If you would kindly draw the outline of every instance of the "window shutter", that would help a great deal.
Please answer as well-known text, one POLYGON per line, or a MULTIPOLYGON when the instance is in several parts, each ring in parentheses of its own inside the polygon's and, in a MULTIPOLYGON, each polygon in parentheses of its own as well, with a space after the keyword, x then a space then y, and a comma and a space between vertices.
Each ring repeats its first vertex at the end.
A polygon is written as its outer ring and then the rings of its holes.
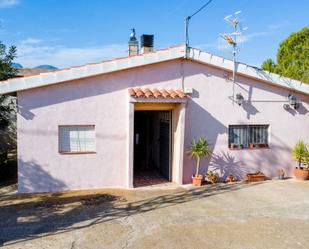
POLYGON ((93 126, 62 126, 58 128, 60 133, 59 136, 60 141, 59 144, 60 148, 60 152, 94 152, 95 150, 95 127, 93 126))

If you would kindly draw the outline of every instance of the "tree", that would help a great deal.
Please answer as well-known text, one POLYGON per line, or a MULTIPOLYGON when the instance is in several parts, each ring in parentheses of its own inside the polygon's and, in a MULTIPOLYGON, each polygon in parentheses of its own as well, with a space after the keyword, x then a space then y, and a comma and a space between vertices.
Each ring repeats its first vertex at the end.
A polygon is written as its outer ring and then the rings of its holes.
POLYGON ((268 71, 277 73, 286 77, 289 77, 309 84, 309 26, 307 26, 297 32, 290 34, 288 38, 283 41, 280 45, 277 52, 277 65, 272 59, 267 59, 262 65, 262 69, 268 71))
MULTIPOLYGON (((11 96, 4 95, 0 95, 0 134, 1 138, 0 145, 0 160, 4 161, 6 156, 2 156, 7 154, 7 150, 15 146, 16 137, 15 126, 15 111, 10 108, 9 103, 12 98, 11 96)), ((16 47, 12 46, 7 49, 5 45, 0 42, 0 81, 6 80, 15 76, 17 72, 17 69, 13 68, 12 64, 17 52, 16 47)))
POLYGON ((197 142, 194 138, 187 152, 192 158, 196 158, 197 159, 196 172, 195 176, 198 176, 199 174, 200 159, 207 156, 211 155, 211 151, 209 147, 208 141, 204 138, 202 137, 200 137, 197 142))
POLYGON ((17 74, 17 69, 12 66, 13 62, 13 61, 16 57, 17 50, 15 46, 10 46, 8 50, 8 52, 5 45, 0 41, 0 81, 6 80, 13 77, 17 74))
POLYGON ((303 162, 307 162, 308 158, 308 151, 307 146, 303 140, 299 140, 294 147, 292 151, 292 156, 293 160, 297 161, 298 163, 298 165, 300 168, 303 162))
MULTIPOLYGON (((0 43, 0 81, 6 80, 15 76, 17 72, 17 69, 13 68, 12 64, 14 59, 16 58, 16 54, 17 50, 15 46, 13 46, 9 47, 8 52, 5 45, 1 42, 0 43)), ((10 124, 10 115, 11 111, 8 105, 7 104, 7 100, 9 97, 5 95, 0 95, 0 128, 4 129, 6 127, 10 124)))
POLYGON ((261 69, 268 71, 272 73, 275 73, 276 67, 276 63, 272 60, 274 59, 270 59, 270 58, 265 61, 263 63, 261 67, 263 68, 261 69))

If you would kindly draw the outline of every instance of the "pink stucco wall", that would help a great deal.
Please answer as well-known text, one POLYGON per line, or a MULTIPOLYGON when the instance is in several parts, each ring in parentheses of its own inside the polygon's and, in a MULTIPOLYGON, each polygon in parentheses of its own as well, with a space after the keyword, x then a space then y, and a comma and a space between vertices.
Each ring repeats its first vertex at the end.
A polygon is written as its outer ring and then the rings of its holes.
MULTIPOLYGON (((282 109, 283 101, 290 92, 284 89, 271 86, 267 84, 239 76, 236 85, 236 92, 241 92, 247 101, 243 107, 233 104, 230 98, 232 94, 232 82, 226 81, 223 75, 227 72, 193 62, 176 60, 120 72, 19 92, 18 97, 19 112, 17 121, 18 135, 18 164, 19 192, 28 192, 56 191, 70 189, 110 187, 126 187, 126 162, 128 158, 126 144, 128 138, 127 129, 128 103, 129 99, 127 88, 136 86, 181 88, 181 71, 185 76, 184 87, 192 87, 194 91, 187 103, 186 111, 185 138, 185 147, 189 146, 190 142, 193 137, 205 136, 210 142, 213 149, 213 157, 202 161, 202 171, 206 171, 208 167, 217 169, 223 177, 230 173, 240 177, 249 171, 261 170, 270 177, 275 176, 278 167, 283 167, 290 175, 292 167, 295 163, 290 159, 290 150, 297 140, 302 138, 309 142, 309 95, 295 94, 303 102, 299 110, 289 112, 282 109), (58 125, 82 125, 90 124, 96 126, 96 154, 78 155, 61 155, 58 151, 58 125), (229 124, 270 124, 270 148, 258 150, 228 150, 228 128, 229 124)), ((183 183, 189 182, 194 164, 184 153, 183 177, 183 183)))

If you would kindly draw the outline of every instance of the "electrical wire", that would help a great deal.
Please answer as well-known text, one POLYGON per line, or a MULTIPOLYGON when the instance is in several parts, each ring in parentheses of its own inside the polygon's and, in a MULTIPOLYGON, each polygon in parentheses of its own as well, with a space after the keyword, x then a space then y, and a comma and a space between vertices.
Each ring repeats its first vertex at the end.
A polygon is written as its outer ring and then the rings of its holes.
POLYGON ((195 12, 190 16, 188 16, 189 19, 193 17, 195 15, 201 11, 210 4, 213 0, 210 0, 206 3, 195 12))
POLYGON ((193 15, 187 16, 185 23, 186 21, 185 26, 185 58, 187 58, 188 51, 189 45, 189 21, 190 19, 201 11, 209 5, 213 0, 208 0, 207 2, 192 14, 193 15))

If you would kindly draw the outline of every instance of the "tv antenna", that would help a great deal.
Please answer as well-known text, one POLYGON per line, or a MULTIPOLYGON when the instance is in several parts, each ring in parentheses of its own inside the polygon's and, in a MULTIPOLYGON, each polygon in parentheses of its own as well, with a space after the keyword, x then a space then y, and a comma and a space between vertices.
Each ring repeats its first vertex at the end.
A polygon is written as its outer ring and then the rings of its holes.
POLYGON ((197 10, 191 15, 186 17, 185 22, 185 58, 189 57, 188 56, 189 50, 190 47, 189 46, 189 23, 190 19, 201 11, 209 5, 213 0, 208 0, 206 3, 197 10))
POLYGON ((236 54, 240 52, 238 46, 241 41, 240 39, 236 39, 242 35, 243 31, 247 31, 248 27, 242 28, 242 26, 240 20, 238 19, 238 15, 242 13, 241 12, 240 10, 232 14, 225 17, 224 18, 224 19, 228 24, 232 26, 233 30, 233 32, 220 34, 220 36, 224 39, 227 44, 227 45, 232 47, 233 61, 233 74, 232 78, 233 82, 233 94, 232 99, 233 97, 233 104, 235 100, 235 87, 236 67, 236 63, 237 65, 236 58, 236 54))

